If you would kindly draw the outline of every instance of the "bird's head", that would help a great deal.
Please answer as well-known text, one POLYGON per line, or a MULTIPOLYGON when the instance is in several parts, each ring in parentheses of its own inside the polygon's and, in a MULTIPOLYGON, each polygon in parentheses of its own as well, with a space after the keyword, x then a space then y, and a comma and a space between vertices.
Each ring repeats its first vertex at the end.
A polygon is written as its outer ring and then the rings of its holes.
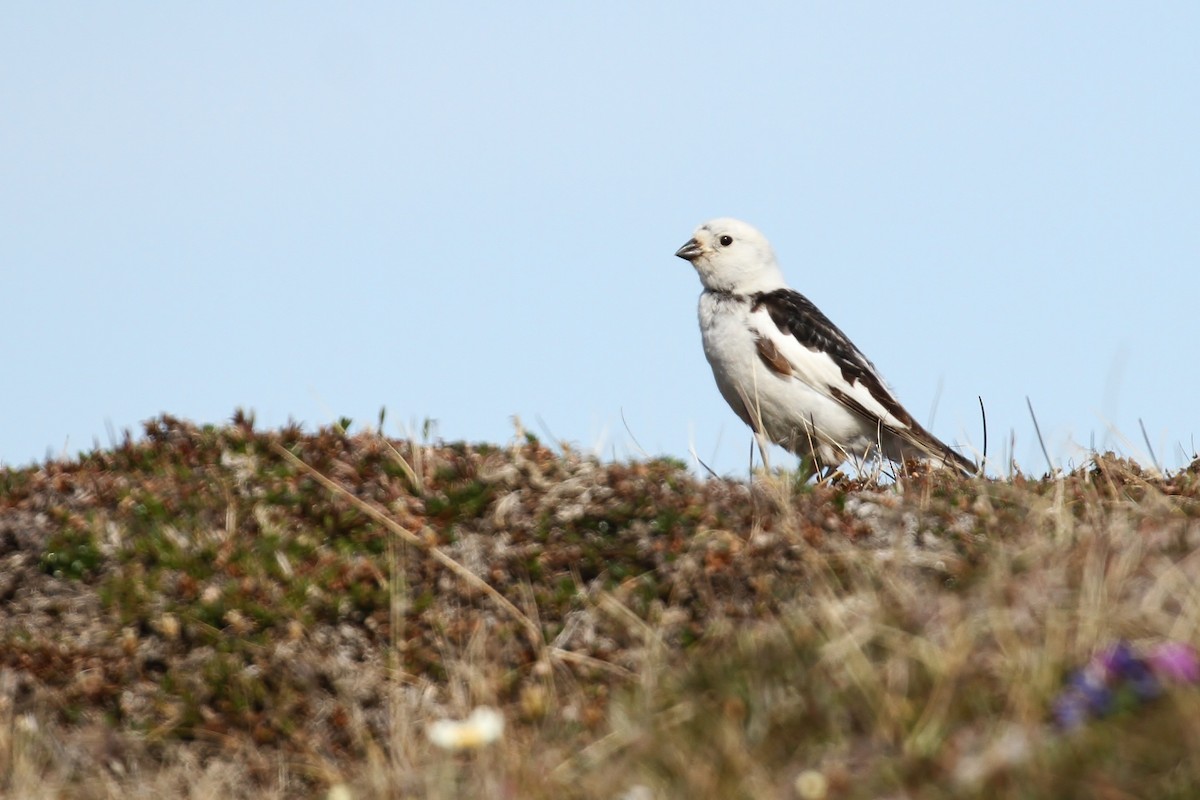
POLYGON ((695 230, 694 236, 674 254, 690 262, 695 267, 705 289, 742 294, 769 291, 784 287, 785 283, 769 242, 758 230, 748 224, 732 218, 718 218, 705 223, 695 230))

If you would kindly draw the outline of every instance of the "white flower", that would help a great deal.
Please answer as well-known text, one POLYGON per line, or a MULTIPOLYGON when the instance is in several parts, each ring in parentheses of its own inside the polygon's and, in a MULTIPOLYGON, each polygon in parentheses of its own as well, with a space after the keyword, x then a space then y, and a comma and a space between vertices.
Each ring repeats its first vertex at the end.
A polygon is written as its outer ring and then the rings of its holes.
POLYGON ((655 800, 655 795, 652 789, 642 784, 638 784, 633 786, 625 793, 618 798, 618 800, 655 800))
POLYGON ((794 786, 797 796, 805 800, 824 800, 828 793, 828 781, 822 772, 810 769, 800 773, 795 780, 794 786))
POLYGON ((502 736, 504 727, 504 719, 500 712, 490 707, 482 706, 473 710, 466 720, 461 721, 449 720, 437 720, 428 725, 426 731, 427 737, 433 744, 444 749, 453 750, 475 749, 494 742, 502 736))

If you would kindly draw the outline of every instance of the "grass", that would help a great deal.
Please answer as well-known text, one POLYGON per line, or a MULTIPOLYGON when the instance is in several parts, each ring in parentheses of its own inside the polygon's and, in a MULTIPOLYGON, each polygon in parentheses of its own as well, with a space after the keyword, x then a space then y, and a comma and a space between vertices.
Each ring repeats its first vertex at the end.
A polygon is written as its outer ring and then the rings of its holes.
POLYGON ((1108 454, 1069 474, 984 481, 916 469, 885 485, 869 478, 810 485, 779 471, 744 481, 696 478, 675 460, 604 463, 524 437, 505 447, 392 440, 346 429, 260 431, 243 413, 225 427, 200 427, 167 416, 148 423, 145 437, 73 459, 0 472, 0 792, 15 797, 664 798, 1194 797, 1200 779, 1200 688, 1170 687, 1167 697, 1064 734, 1051 724, 1051 709, 1067 675, 1116 639, 1144 648, 1167 639, 1200 644, 1200 462, 1167 477, 1108 454), (476 751, 439 751, 424 735, 430 721, 464 717, 481 704, 499 708, 507 721, 501 739, 476 751))

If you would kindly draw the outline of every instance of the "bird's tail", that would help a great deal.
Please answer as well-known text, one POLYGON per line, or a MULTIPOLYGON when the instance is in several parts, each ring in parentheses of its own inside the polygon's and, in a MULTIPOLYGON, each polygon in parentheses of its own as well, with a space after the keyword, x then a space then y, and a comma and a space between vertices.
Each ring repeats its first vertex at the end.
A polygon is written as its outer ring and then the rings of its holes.
POLYGON ((968 477, 972 477, 980 474, 980 469, 976 464, 950 447, 925 429, 918 426, 914 430, 897 431, 893 433, 893 441, 883 441, 884 449, 890 459, 902 463, 907 458, 915 457, 955 470, 968 477))

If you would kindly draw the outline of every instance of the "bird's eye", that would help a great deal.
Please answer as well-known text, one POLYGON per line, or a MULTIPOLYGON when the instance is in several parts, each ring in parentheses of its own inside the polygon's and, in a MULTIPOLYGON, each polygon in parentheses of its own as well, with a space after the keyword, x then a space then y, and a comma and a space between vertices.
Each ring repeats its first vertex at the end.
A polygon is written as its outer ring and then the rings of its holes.
POLYGON ((722 235, 719 239, 720 244, 723 246, 729 246, 733 241, 732 237, 728 235, 722 235))

